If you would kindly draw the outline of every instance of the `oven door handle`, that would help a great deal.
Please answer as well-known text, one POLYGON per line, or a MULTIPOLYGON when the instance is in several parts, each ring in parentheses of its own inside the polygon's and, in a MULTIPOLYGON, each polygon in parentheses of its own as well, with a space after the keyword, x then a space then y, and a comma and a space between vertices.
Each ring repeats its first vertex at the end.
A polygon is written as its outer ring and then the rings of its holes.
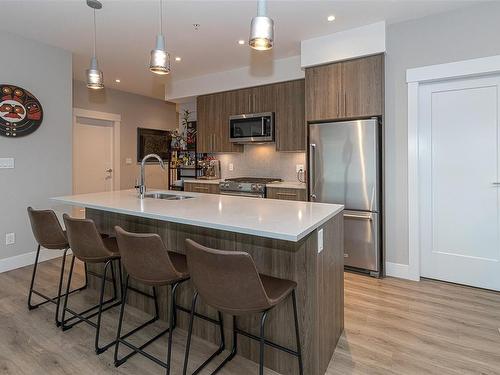
POLYGON ((220 191, 220 194, 223 195, 239 196, 257 198, 263 198, 265 197, 261 194, 256 194, 240 192, 232 192, 220 191))

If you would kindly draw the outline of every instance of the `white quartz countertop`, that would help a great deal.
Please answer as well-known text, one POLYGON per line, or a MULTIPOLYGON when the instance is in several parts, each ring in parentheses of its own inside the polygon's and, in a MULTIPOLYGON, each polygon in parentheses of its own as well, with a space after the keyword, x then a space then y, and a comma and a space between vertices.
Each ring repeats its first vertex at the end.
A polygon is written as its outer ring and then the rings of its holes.
POLYGON ((118 191, 56 197, 51 200, 64 204, 166 221, 234 232, 282 240, 297 242, 344 209, 342 205, 294 201, 272 200, 235 196, 172 191, 162 191, 173 194, 191 196, 195 198, 179 200, 166 200, 150 198, 139 199, 135 190, 118 191))

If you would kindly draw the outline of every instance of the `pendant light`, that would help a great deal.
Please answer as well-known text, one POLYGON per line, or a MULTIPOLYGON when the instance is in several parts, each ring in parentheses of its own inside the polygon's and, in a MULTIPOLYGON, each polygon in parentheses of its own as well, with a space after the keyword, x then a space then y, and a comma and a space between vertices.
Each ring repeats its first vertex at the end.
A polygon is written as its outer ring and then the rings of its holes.
POLYGON ((102 9, 102 4, 97 0, 87 0, 87 5, 93 9, 94 34, 93 45, 93 54, 91 60, 89 69, 86 70, 87 87, 91 89, 100 89, 104 88, 103 77, 103 72, 99 69, 96 54, 96 9, 102 9))
POLYGON ((267 0, 258 0, 258 12, 257 16, 252 18, 249 42, 250 47, 257 50, 268 50, 273 47, 274 35, 274 22, 271 18, 267 17, 267 0))
POLYGON ((165 47, 165 39, 163 35, 163 13, 162 0, 159 0, 160 6, 160 32, 156 38, 156 47, 151 51, 149 68, 151 72, 162 75, 170 73, 170 56, 165 47))

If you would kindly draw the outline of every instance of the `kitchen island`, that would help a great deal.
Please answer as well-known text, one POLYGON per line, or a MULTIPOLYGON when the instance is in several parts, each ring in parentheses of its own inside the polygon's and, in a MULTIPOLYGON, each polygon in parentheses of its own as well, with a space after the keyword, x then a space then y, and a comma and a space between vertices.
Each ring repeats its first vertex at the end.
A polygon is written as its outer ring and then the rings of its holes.
MULTIPOLYGON (((52 198, 55 202, 86 208, 86 217, 94 220, 100 231, 113 235, 115 224, 131 232, 154 232, 161 236, 169 250, 183 253, 187 238, 216 249, 246 251, 253 257, 259 272, 277 277, 290 279, 298 282, 297 293, 300 331, 305 375, 324 375, 344 326, 343 273, 343 206, 308 202, 287 201, 184 192, 165 191, 153 198, 138 199, 136 191, 126 190, 52 198)), ((265 334, 270 341, 295 349, 292 305, 290 298, 270 312, 265 334)), ((265 366, 283 374, 299 374, 295 357, 266 346, 265 366)), ((197 318, 193 334, 217 344, 217 326, 197 318)), ((258 362, 259 344, 240 335, 237 354, 258 362)), ((153 302, 136 293, 129 293, 128 303, 150 313, 154 310, 153 302)), ((258 331, 258 315, 238 317, 238 327, 253 333, 258 331)), ((178 304, 189 307, 193 292, 192 287, 188 281, 177 292, 178 304)), ((168 290, 160 290, 161 318, 168 319, 168 290)), ((231 318, 225 315, 226 348, 232 345, 231 318)), ((217 312, 203 304, 201 299, 197 311, 215 317, 217 312)), ((186 330, 188 323, 188 315, 178 312, 178 327, 186 330)), ((97 281, 90 280, 90 285, 97 288, 97 281)))

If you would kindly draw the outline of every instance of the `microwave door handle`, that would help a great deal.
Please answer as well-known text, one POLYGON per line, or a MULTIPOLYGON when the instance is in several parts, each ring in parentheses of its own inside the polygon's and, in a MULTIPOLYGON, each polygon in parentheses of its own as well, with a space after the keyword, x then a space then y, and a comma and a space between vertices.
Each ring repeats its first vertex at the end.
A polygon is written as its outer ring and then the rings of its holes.
POLYGON ((265 127, 265 119, 262 115, 261 120, 261 135, 263 136, 265 135, 264 131, 265 127))

